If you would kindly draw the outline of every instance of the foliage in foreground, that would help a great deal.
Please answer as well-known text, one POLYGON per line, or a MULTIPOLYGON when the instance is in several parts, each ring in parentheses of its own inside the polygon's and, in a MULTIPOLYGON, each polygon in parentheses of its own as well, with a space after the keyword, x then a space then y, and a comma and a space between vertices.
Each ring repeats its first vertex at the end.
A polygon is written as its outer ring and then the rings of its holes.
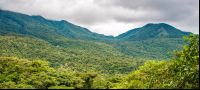
POLYGON ((48 64, 48 62, 39 60, 35 60, 31 61, 20 59, 9 57, 1 57, 0 60, 0 85, 0 89, 71 89, 75 88, 80 89, 84 88, 88 89, 91 88, 92 83, 94 78, 97 77, 97 74, 93 72, 84 73, 76 72, 69 72, 63 69, 54 70, 54 69, 49 67, 48 64))
POLYGON ((175 50, 174 52, 174 56, 168 64, 166 61, 154 62, 156 61, 147 61, 144 65, 140 67, 140 69, 134 72, 126 77, 123 82, 119 83, 116 84, 115 87, 110 87, 113 88, 118 88, 137 89, 199 89, 199 35, 192 35, 192 33, 189 37, 189 38, 185 36, 184 38, 186 39, 184 43, 189 42, 189 44, 188 45, 183 47, 183 50, 179 51, 175 50))

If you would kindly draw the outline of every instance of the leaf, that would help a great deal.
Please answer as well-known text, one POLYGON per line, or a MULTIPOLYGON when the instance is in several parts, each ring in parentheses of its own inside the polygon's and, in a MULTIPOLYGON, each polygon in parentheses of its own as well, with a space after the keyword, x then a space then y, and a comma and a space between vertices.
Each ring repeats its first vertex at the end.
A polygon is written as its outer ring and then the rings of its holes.
POLYGON ((169 84, 163 84, 162 87, 169 86, 169 84))
POLYGON ((184 43, 186 43, 190 40, 185 40, 184 43))
POLYGON ((183 36, 184 39, 188 39, 188 37, 187 36, 183 36))

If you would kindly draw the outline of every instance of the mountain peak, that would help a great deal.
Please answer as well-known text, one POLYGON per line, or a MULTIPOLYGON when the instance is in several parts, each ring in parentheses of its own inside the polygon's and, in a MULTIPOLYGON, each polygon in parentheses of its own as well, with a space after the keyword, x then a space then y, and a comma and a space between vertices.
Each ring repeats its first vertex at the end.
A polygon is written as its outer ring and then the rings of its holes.
POLYGON ((190 32, 184 32, 168 24, 164 23, 149 23, 144 26, 140 28, 133 29, 129 31, 118 36, 116 37, 120 39, 131 40, 145 40, 151 38, 182 38, 183 36, 187 36, 191 34, 190 32))
POLYGON ((165 23, 149 23, 144 26, 142 27, 146 27, 154 25, 157 26, 167 26, 174 27, 170 25, 165 23))

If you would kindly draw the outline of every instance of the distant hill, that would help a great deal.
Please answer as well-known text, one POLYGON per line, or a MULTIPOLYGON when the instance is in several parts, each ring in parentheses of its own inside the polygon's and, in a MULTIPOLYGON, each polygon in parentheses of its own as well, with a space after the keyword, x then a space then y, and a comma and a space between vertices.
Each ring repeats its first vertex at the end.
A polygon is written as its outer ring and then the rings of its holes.
POLYGON ((22 34, 26 34, 30 35, 47 40, 50 38, 60 37, 61 36, 73 39, 92 40, 99 40, 102 38, 115 38, 111 36, 106 36, 92 32, 85 28, 75 25, 64 20, 60 21, 47 20, 41 16, 31 16, 23 14, 12 12, 8 11, 0 10, 0 30, 13 32, 22 34))
POLYGON ((177 29, 174 27, 164 23, 152 24, 154 23, 150 23, 140 28, 133 29, 128 31, 128 32, 121 34, 115 38, 126 40, 144 40, 152 38, 182 38, 183 36, 187 36, 193 33, 189 32, 184 32, 178 29, 177 29))
POLYGON ((150 23, 142 27, 133 29, 126 32, 116 37, 110 36, 106 36, 102 34, 94 33, 87 29, 73 24, 69 22, 64 20, 58 21, 48 20, 38 15, 31 16, 19 13, 8 11, 0 10, 0 36, 14 36, 31 37, 41 39, 48 42, 54 46, 59 46, 71 50, 87 50, 101 52, 108 52, 103 55, 106 55, 111 52, 115 52, 120 53, 131 56, 135 58, 156 59, 167 59, 171 57, 171 56, 167 54, 166 55, 167 51, 172 51, 176 49, 180 50, 183 45, 183 40, 184 42, 183 36, 188 36, 193 33, 180 31, 174 27, 167 24, 163 23, 154 24, 150 23))
POLYGON ((145 40, 151 38, 182 38, 183 36, 187 36, 193 33, 190 32, 184 32, 174 27, 164 23, 160 23, 156 24, 150 23, 140 28, 133 29, 126 32, 116 37, 110 36, 106 36, 102 34, 95 33, 85 28, 75 25, 64 20, 58 21, 48 20, 39 15, 35 16, 31 16, 23 14, 8 11, 0 10, 0 30, 13 32, 22 34, 26 34, 48 40, 49 38, 58 37, 65 37, 73 39, 77 39, 93 41, 98 41, 96 42, 106 39, 113 39, 132 40, 145 40))

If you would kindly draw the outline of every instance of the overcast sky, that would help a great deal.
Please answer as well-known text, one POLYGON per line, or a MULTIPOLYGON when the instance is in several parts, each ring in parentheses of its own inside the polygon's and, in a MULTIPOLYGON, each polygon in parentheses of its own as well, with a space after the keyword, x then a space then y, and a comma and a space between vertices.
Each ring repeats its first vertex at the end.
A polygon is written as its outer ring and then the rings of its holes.
POLYGON ((166 23, 175 27, 183 31, 188 31, 199 35, 199 0, 0 0, 0 9, 12 11, 26 14, 31 15, 40 15, 46 19, 55 20, 65 20, 76 25, 81 26, 87 28, 92 31, 100 34, 117 36, 118 35, 135 28, 141 27, 149 23, 166 23))

